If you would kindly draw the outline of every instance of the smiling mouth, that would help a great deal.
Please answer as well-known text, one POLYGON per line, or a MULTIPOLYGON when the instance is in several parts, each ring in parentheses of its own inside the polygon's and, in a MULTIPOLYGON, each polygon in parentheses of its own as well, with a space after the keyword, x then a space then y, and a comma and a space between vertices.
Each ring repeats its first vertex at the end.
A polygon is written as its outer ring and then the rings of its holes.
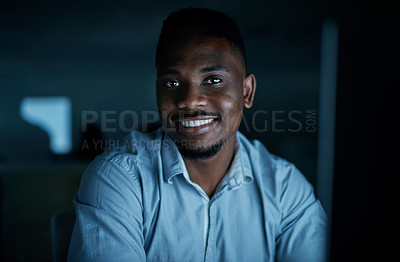
POLYGON ((199 120, 181 120, 177 122, 182 126, 187 128, 190 127, 198 127, 203 126, 209 124, 215 120, 213 119, 203 119, 199 120))
POLYGON ((218 117, 202 116, 198 116, 194 117, 185 117, 181 119, 176 120, 175 122, 178 127, 179 127, 177 131, 182 134, 191 135, 197 135, 205 133, 209 131, 219 119, 218 117))

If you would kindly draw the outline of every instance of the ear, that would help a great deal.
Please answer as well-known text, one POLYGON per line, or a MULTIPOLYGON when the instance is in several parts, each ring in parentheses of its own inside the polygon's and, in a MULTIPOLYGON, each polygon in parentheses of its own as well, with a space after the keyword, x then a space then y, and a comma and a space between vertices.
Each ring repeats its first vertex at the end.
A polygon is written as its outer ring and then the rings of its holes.
POLYGON ((243 92, 244 107, 248 109, 251 108, 253 103, 255 91, 256 89, 256 80, 254 74, 251 74, 247 75, 244 81, 243 92))

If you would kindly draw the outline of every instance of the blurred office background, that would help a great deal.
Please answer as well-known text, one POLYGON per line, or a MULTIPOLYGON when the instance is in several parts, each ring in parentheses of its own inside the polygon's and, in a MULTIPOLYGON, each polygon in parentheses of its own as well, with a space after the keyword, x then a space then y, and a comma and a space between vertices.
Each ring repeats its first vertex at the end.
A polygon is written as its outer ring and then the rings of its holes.
POLYGON ((383 190, 373 187, 380 185, 379 178, 388 179, 372 153, 373 149, 387 153, 381 143, 375 142, 383 138, 388 143, 391 136, 380 129, 385 113, 387 89, 393 75, 384 62, 395 46, 392 40, 396 1, 371 1, 367 3, 342 3, 334 1, 227 1, 14 1, 8 0, 0 2, 0 155, 1 261, 51 261, 50 219, 55 214, 73 209, 72 199, 78 188, 81 176, 90 160, 129 131, 155 125, 155 49, 162 22, 171 11, 190 6, 213 8, 227 13, 237 21, 245 38, 249 72, 255 73, 258 84, 253 108, 245 112, 241 130, 247 137, 261 140, 270 151, 295 163, 313 185, 329 216, 332 227, 331 255, 332 261, 357 261, 352 258, 369 259, 390 254, 393 243, 388 240, 381 242, 386 230, 371 225, 394 220, 394 216, 385 215, 389 220, 382 220, 381 215, 388 209, 394 211, 392 191, 388 190, 385 207, 377 198, 367 198, 372 193, 381 194, 383 190), (369 253, 364 249, 376 247, 383 251, 369 253), (379 77, 382 72, 386 78, 379 77))

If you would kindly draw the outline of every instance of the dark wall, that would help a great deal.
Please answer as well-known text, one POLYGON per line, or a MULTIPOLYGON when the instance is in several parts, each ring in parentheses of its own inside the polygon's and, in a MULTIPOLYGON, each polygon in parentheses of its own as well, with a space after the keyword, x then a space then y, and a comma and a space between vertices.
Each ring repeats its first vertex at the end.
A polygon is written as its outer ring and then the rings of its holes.
POLYGON ((400 207, 397 178, 399 173, 396 166, 397 154, 394 144, 397 136, 396 114, 394 108, 397 103, 394 98, 398 83, 398 66, 396 66, 399 43, 397 38, 398 4, 390 1, 376 3, 353 4, 342 3, 346 12, 337 12, 340 30, 339 39, 339 53, 337 99, 336 141, 332 227, 332 261, 389 261, 398 256, 400 207))

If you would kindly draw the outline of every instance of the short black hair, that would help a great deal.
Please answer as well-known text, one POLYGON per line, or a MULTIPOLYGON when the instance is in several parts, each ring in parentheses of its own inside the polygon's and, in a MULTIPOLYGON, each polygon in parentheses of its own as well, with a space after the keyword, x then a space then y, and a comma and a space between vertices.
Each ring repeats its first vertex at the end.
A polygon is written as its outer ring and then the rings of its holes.
POLYGON ((225 39, 229 41, 233 51, 241 56, 246 67, 246 58, 244 42, 237 23, 229 16, 221 12, 204 8, 195 8, 191 7, 172 12, 163 23, 163 26, 160 34, 156 52, 156 58, 155 62, 157 66, 163 53, 167 51, 169 47, 178 41, 182 43, 196 36, 203 37, 215 37, 225 39))

